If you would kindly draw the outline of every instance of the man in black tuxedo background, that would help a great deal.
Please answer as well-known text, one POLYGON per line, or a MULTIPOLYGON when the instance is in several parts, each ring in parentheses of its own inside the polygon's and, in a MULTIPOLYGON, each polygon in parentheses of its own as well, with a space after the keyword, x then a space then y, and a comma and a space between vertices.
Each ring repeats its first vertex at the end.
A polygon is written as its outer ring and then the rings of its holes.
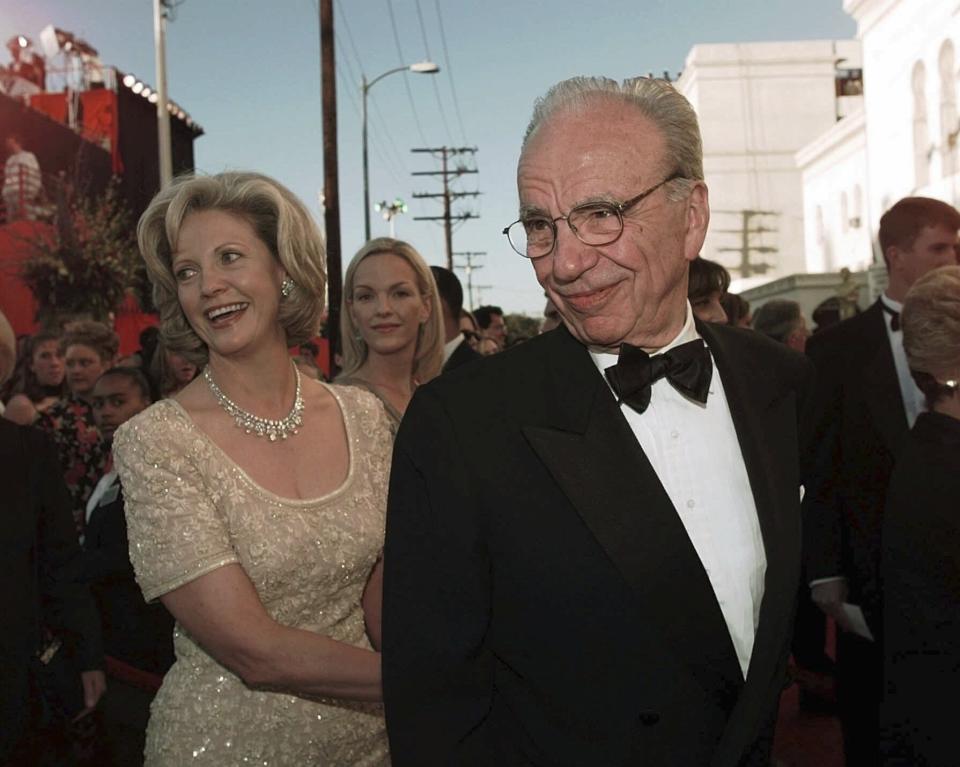
POLYGON ((430 268, 437 286, 440 299, 445 337, 443 372, 447 372, 475 359, 480 359, 481 355, 468 344, 459 326, 460 315, 463 308, 463 290, 460 281, 452 271, 439 266, 431 266, 430 268))
POLYGON ((699 253, 710 217, 699 130, 691 105, 666 81, 643 77, 620 84, 604 78, 577 78, 559 84, 537 102, 518 165, 520 219, 505 230, 515 251, 530 259, 538 280, 563 317, 562 327, 419 388, 396 437, 386 536, 383 669, 387 724, 394 767, 525 765, 767 765, 774 718, 783 682, 800 561, 798 420, 813 374, 807 359, 753 332, 695 322, 687 298, 687 266, 699 253))
POLYGON ((882 688, 881 585, 879 580, 881 519, 889 479, 898 449, 924 406, 924 397, 910 375, 898 318, 903 299, 915 281, 937 267, 956 264, 960 215, 953 206, 932 198, 910 197, 900 200, 880 218, 879 241, 890 279, 884 293, 865 312, 812 336, 806 351, 817 367, 816 468, 806 489, 804 516, 807 569, 813 600, 843 628, 838 637, 837 658, 838 706, 848 767, 878 764, 878 717, 882 688), (873 639, 858 634, 843 607, 845 602, 860 608, 873 639))

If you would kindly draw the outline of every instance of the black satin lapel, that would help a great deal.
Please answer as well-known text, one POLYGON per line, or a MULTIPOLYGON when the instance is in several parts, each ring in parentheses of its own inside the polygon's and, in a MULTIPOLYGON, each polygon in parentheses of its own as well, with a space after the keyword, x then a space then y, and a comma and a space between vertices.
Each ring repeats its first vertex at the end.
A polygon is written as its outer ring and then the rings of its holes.
POLYGON ((874 423, 891 454, 896 453, 909 427, 903 402, 903 398, 889 341, 884 331, 883 341, 871 362, 864 368, 862 381, 863 393, 874 423))
POLYGON ((603 387, 592 396, 593 406, 583 434, 545 426, 528 426, 522 429, 527 439, 613 564, 636 593, 641 610, 664 635, 664 646, 685 662, 707 691, 728 690, 733 697, 743 682, 733 645, 709 579, 664 488, 599 374, 595 375, 597 387, 603 387))
POLYGON ((754 369, 754 360, 745 355, 734 338, 714 332, 708 327, 700 327, 709 345, 722 381, 756 506, 767 562, 763 595, 746 684, 728 723, 715 764, 723 764, 720 754, 734 755, 747 744, 741 740, 751 737, 747 726, 762 706, 788 635, 800 569, 799 448, 797 430, 796 396, 793 392, 778 392, 761 370, 754 369))

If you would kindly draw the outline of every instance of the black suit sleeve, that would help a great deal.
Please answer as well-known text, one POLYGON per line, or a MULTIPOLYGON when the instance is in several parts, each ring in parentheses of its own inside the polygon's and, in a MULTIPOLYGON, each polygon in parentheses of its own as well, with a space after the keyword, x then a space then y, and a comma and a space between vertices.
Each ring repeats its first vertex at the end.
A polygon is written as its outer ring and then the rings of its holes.
POLYGON ((835 363, 812 342, 809 355, 816 367, 816 385, 808 416, 809 426, 803 430, 806 443, 804 474, 805 494, 802 509, 803 516, 805 573, 808 581, 843 575, 841 535, 842 531, 838 472, 841 465, 840 432, 842 417, 842 388, 834 367, 835 363))
POLYGON ((77 539, 71 509, 71 501, 54 447, 40 432, 31 429, 27 441, 28 454, 35 457, 33 491, 38 507, 38 547, 41 599, 44 621, 50 628, 74 641, 82 670, 103 669, 103 654, 99 619, 94 601, 87 585, 83 579, 83 554, 77 539))
POLYGON ((84 552, 84 579, 91 583, 112 579, 133 580, 134 573, 129 557, 129 546, 122 495, 117 500, 95 509, 87 526, 87 539, 84 552), (107 527, 96 546, 91 546, 89 538, 93 533, 95 524, 97 528, 107 527))
POLYGON ((475 509, 468 463, 458 445, 453 425, 439 402, 429 389, 421 389, 407 410, 396 441, 391 476, 384 561, 383 678, 387 725, 394 767, 491 764, 484 742, 484 719, 493 695, 491 654, 486 644, 492 587, 489 561, 475 509))

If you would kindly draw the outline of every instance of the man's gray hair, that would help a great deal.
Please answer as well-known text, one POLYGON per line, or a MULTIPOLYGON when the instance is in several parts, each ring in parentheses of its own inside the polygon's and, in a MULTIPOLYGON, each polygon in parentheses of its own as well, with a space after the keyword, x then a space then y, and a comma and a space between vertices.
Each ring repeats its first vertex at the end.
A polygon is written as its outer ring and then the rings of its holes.
POLYGON ((558 83, 535 102, 533 114, 524 137, 521 155, 540 127, 556 114, 563 112, 581 112, 595 107, 598 99, 609 99, 633 106, 660 130, 665 140, 666 152, 664 173, 678 172, 682 178, 669 184, 668 190, 672 199, 681 199, 692 189, 692 181, 703 179, 702 141, 696 114, 688 100, 667 80, 647 77, 632 78, 619 83, 613 79, 600 77, 576 77, 558 83))

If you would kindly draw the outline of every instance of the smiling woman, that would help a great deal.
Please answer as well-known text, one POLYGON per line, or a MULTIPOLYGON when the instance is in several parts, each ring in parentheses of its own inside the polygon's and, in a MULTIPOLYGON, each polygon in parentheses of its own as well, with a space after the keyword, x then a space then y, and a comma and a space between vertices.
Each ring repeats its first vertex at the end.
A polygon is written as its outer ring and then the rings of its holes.
POLYGON ((376 701, 380 700, 379 587, 390 443, 389 424, 378 401, 368 392, 302 379, 287 350, 317 333, 325 286, 325 255, 322 237, 303 205, 279 183, 259 174, 233 173, 183 179, 158 195, 140 221, 138 235, 161 316, 160 335, 166 349, 203 366, 203 374, 117 429, 113 451, 124 487, 132 562, 146 600, 160 599, 180 624, 174 639, 177 658, 153 704, 145 751, 147 765, 238 763, 380 765, 388 761, 384 725, 376 701))

